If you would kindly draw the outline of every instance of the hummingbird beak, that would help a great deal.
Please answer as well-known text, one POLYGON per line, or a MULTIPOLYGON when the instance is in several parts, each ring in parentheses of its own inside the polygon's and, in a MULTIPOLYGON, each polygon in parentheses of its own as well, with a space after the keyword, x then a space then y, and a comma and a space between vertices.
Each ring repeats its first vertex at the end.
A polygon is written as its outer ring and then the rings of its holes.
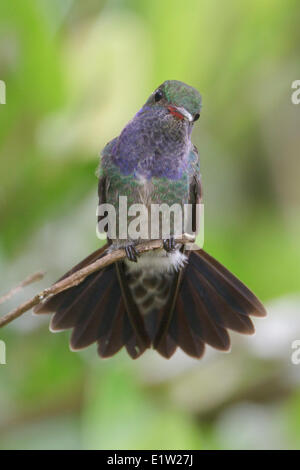
POLYGON ((173 106, 172 107, 171 105, 167 107, 170 113, 176 117, 182 120, 182 119, 186 119, 190 122, 194 121, 193 120, 193 117, 191 113, 184 108, 183 107, 173 106))

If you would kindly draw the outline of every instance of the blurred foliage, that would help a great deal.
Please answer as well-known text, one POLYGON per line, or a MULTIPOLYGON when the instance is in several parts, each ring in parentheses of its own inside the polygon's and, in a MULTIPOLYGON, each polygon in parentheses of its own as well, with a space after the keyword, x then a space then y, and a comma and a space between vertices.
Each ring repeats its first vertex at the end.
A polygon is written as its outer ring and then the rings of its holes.
MULTIPOLYGON (((95 174, 100 149, 117 134, 140 107, 154 88, 166 79, 182 80, 198 88, 203 96, 203 111, 193 139, 200 149, 205 199, 205 247, 244 280, 265 302, 299 293, 300 266, 299 109, 291 104, 291 82, 299 77, 300 8, 297 0, 227 0, 226 6, 216 0, 191 0, 187 3, 179 0, 88 0, 79 2, 72 0, 8 0, 0 2, 0 79, 7 83, 7 105, 0 105, 0 241, 1 291, 7 289, 36 268, 49 271, 45 285, 98 245, 94 235, 97 182, 95 174)), ((109 361, 98 361, 94 348, 76 355, 67 350, 68 333, 50 335, 46 327, 47 321, 26 316, 0 332, 8 351, 7 366, 0 366, 0 448, 162 448, 299 447, 300 435, 299 417, 300 401, 297 381, 287 381, 286 374, 290 344, 287 340, 285 362, 275 359, 265 361, 255 356, 242 337, 236 347, 242 358, 242 363, 230 355, 218 355, 198 363, 187 360, 175 375, 168 376, 182 356, 167 363, 150 354, 138 363, 130 362, 124 353, 109 361), (157 367, 158 381, 142 375, 154 363, 157 367), (208 412, 203 405, 207 396, 212 398, 208 412), (254 385, 264 398, 253 394, 254 385)), ((289 309, 284 303, 283 312, 289 322, 289 309)))

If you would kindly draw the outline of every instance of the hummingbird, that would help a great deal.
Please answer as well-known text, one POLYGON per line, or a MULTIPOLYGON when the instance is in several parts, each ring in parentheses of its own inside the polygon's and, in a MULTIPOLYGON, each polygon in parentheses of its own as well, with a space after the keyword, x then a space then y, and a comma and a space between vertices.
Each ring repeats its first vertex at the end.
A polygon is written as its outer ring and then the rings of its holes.
MULTIPOLYGON (((179 347, 188 355, 197 358, 202 357, 206 344, 225 352, 231 347, 228 329, 247 334, 255 332, 251 316, 265 317, 265 308, 255 295, 234 275, 208 253, 201 249, 187 251, 185 245, 176 243, 171 227, 169 236, 164 239, 162 249, 140 254, 135 250, 136 242, 129 237, 111 237, 107 231, 107 243, 69 271, 65 277, 104 256, 107 252, 123 247, 126 253, 126 258, 90 275, 80 284, 53 296, 35 308, 35 313, 53 313, 49 330, 58 331, 72 328, 70 343, 71 350, 78 350, 97 342, 99 357, 110 357, 125 347, 131 358, 136 359, 150 347, 166 358, 170 358, 179 347)), ((141 203, 148 209, 153 204, 190 204, 193 208, 202 202, 202 187, 198 150, 191 140, 193 127, 200 117, 202 98, 195 88, 176 80, 167 80, 154 91, 143 106, 117 137, 110 141, 102 151, 98 175, 99 179, 98 188, 99 204, 111 204, 119 213, 119 196, 127 196, 128 204, 141 203)), ((98 216, 98 222, 104 219, 98 216)))

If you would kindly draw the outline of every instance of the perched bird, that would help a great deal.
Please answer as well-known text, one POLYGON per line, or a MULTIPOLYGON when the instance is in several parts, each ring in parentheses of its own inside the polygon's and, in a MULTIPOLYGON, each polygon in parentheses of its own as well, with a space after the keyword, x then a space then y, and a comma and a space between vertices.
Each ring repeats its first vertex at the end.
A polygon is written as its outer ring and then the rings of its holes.
MULTIPOLYGON (((81 284, 55 295, 36 308, 35 313, 54 313, 50 326, 52 331, 73 328, 70 343, 72 351, 84 348, 94 342, 98 342, 98 352, 101 357, 111 357, 124 346, 131 357, 136 359, 148 348, 153 348, 166 358, 171 357, 178 346, 190 356, 199 358, 203 355, 206 343, 220 350, 228 350, 230 346, 229 329, 242 333, 250 334, 255 331, 249 315, 264 316, 266 312, 262 304, 248 288, 222 265, 202 249, 195 251, 186 251, 184 246, 174 244, 174 236, 170 231, 170 236, 165 239, 163 249, 138 256, 133 239, 108 238, 108 243, 88 257, 66 274, 66 276, 103 256, 109 250, 124 247, 128 258, 90 275, 81 284)), ((200 117, 201 97, 197 90, 179 81, 170 80, 165 82, 153 92, 143 107, 125 127, 119 136, 108 143, 102 153, 99 175, 99 204, 112 204, 118 213, 119 196, 127 196, 128 204, 141 203, 148 209, 153 204, 190 204, 195 206, 201 201, 202 195, 198 151, 191 141, 191 135, 194 124, 200 117)))

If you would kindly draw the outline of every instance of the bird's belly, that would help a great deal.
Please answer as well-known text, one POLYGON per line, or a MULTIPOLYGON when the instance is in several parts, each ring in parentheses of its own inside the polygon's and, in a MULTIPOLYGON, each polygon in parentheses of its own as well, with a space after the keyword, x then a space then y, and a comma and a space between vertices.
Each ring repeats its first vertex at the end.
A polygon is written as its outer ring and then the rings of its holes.
POLYGON ((160 311, 168 301, 171 287, 175 272, 181 268, 185 263, 186 257, 178 248, 175 252, 167 253, 163 250, 158 250, 142 254, 138 259, 136 264, 125 259, 126 270, 126 274, 128 285, 134 300, 138 307, 141 314, 148 317, 148 314, 160 311))

